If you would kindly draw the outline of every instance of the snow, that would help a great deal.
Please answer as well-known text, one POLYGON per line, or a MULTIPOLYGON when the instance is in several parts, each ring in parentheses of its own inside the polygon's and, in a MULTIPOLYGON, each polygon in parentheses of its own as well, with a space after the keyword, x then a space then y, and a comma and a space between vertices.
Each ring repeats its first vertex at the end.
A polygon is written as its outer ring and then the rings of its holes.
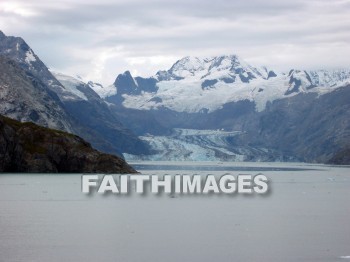
POLYGON ((191 76, 196 72, 203 71, 205 68, 205 62, 200 59, 196 57, 185 57, 177 62, 171 69, 173 73, 177 76, 182 77, 186 77, 191 76))
POLYGON ((257 110, 262 111, 265 107, 267 101, 271 101, 283 97, 288 87, 288 82, 283 78, 273 78, 268 81, 262 78, 252 80, 251 83, 244 83, 240 82, 228 84, 222 81, 218 82, 215 87, 204 91, 201 86, 202 80, 193 77, 177 81, 176 80, 162 81, 158 83, 159 89, 157 93, 146 93, 136 96, 124 95, 125 100, 123 103, 124 107, 147 110, 163 106, 165 106, 175 111, 182 112, 198 112, 203 109, 207 109, 211 112, 221 108, 225 104, 229 102, 234 102, 244 100, 255 101, 257 110), (158 103, 150 100, 154 97, 162 98, 162 102, 158 103), (264 90, 263 92, 258 92, 260 88, 264 90))
MULTIPOLYGON (((263 69, 259 69, 252 67, 245 62, 236 55, 230 55, 228 56, 206 57, 186 57, 176 62, 173 66, 169 71, 172 75, 183 78, 195 77, 197 79, 211 79, 230 76, 232 73, 231 68, 242 68, 245 72, 249 72, 255 75, 266 75, 263 69)), ((248 74, 244 73, 246 76, 248 74)))
MULTIPOLYGON (((168 79, 157 82, 158 91, 154 93, 147 92, 143 92, 139 95, 130 95, 124 94, 123 106, 130 108, 142 110, 150 110, 165 107, 178 112, 182 112, 195 113, 204 111, 211 112, 221 109, 226 103, 247 100, 255 103, 255 107, 258 112, 262 111, 266 108, 266 104, 275 100, 293 96, 301 92, 306 93, 311 92, 315 92, 320 95, 328 93, 350 82, 350 69, 306 71, 300 70, 293 70, 292 74, 275 72, 278 76, 267 79, 269 69, 265 67, 255 68, 236 55, 227 55, 229 56, 205 57, 185 57, 175 63, 169 71, 164 71, 160 74, 152 77, 156 79, 168 79), (293 89, 297 83, 295 82, 290 83, 291 77, 302 84, 296 89, 293 89), (202 87, 203 81, 213 82, 211 86, 202 87), (249 81, 242 82, 241 77, 249 77, 249 81), (228 78, 232 83, 228 82, 228 78)), ((92 89, 103 98, 109 97, 117 94, 117 88, 113 85, 103 87, 99 85, 91 85, 92 89)))
POLYGON ((89 86, 102 98, 105 98, 117 94, 117 90, 115 86, 113 84, 109 86, 104 86, 98 85, 94 83, 95 84, 89 86))
POLYGON ((31 62, 35 62, 36 60, 36 59, 31 49, 30 50, 26 52, 26 56, 25 59, 26 63, 31 64, 31 62))
MULTIPOLYGON (((268 85, 264 77, 267 69, 257 69, 252 67, 235 55, 224 56, 204 58, 192 57, 186 57, 178 61, 169 71, 174 75, 178 77, 184 77, 184 79, 178 80, 162 81, 157 84, 159 88, 158 92, 154 94, 146 93, 136 96, 124 95, 125 100, 123 103, 124 107, 148 110, 163 106, 179 112, 198 112, 206 108, 210 112, 220 108, 227 103, 246 99, 254 102, 256 97, 257 103, 257 110, 262 110, 269 98, 265 95, 263 96, 257 92, 259 86, 270 86, 273 80, 270 80, 268 85), (242 75, 248 77, 248 72, 256 78, 244 84, 236 74, 234 83, 226 83, 220 79, 231 78, 236 73, 232 72, 232 68, 242 70, 242 75), (211 88, 202 89, 202 81, 216 79, 219 81, 211 88), (162 103, 155 103, 151 98, 158 97, 162 99, 162 103)), ((276 83, 272 83, 273 87, 280 86, 281 80, 276 83)), ((274 95, 274 91, 268 93, 279 99, 280 95, 274 95)), ((282 90, 276 90, 283 94, 286 89, 282 90)))
POLYGON ((257 112, 263 111, 267 103, 279 99, 295 95, 301 92, 315 92, 321 95, 332 91, 350 81, 350 70, 340 70, 328 71, 324 70, 305 72, 307 71, 294 70, 292 74, 293 78, 301 82, 301 84, 297 91, 286 95, 286 92, 293 90, 295 83, 290 83, 291 76, 287 74, 277 74, 277 77, 267 78, 268 68, 255 68, 249 65, 236 55, 211 58, 196 58, 186 57, 178 61, 169 71, 173 76, 184 77, 184 79, 177 80, 165 80, 157 83, 158 89, 157 93, 145 93, 136 96, 132 95, 124 95, 124 100, 123 105, 128 108, 147 110, 165 107, 178 112, 186 112, 190 113, 199 112, 204 109, 212 112, 221 108, 227 103, 248 100, 255 103, 257 112), (247 83, 241 81, 239 75, 235 75, 235 81, 232 83, 226 83, 223 79, 233 77, 235 73, 232 71, 232 67, 238 70, 242 70, 242 75, 248 76, 248 72, 255 77, 247 83), (217 83, 203 90, 202 83, 206 80, 217 80, 217 83), (151 99, 155 97, 161 98, 161 102, 156 103, 151 99))
POLYGON ((69 100, 74 100, 79 99, 84 100, 88 100, 84 93, 77 89, 78 85, 79 86, 85 85, 85 83, 73 77, 56 72, 51 72, 55 77, 65 88, 62 95, 64 99, 69 100))
POLYGON ((132 77, 133 83, 136 85, 134 86, 138 86, 138 84, 134 77, 132 77))
POLYGON ((333 70, 326 70, 310 71, 310 76, 314 84, 327 87, 331 87, 335 85, 339 85, 337 86, 343 85, 350 81, 350 69, 335 69, 333 70))

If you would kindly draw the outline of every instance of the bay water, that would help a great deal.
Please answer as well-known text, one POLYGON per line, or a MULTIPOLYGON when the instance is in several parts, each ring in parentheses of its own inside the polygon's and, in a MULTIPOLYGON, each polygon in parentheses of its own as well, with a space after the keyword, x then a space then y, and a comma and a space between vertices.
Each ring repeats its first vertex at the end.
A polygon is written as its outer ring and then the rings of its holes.
POLYGON ((184 195, 180 194, 140 195, 133 193, 126 195, 111 194, 99 195, 95 193, 87 195, 81 192, 81 174, 0 174, 0 261, 8 262, 21 261, 136 261, 192 261, 350 261, 350 167, 342 167, 296 163, 242 163, 208 162, 136 162, 131 165, 144 174, 199 174, 203 175, 244 174, 264 174, 269 180, 269 190, 267 194, 240 195, 210 194, 184 195))

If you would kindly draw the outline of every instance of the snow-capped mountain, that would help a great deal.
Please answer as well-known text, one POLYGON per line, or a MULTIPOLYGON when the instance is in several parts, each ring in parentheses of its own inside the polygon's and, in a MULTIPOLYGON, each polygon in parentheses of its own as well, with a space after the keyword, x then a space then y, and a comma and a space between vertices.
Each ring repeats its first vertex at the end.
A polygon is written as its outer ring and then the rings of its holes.
POLYGON ((286 74, 278 73, 266 68, 257 68, 250 65, 236 55, 207 58, 186 57, 178 61, 167 71, 160 71, 154 76, 149 78, 133 77, 128 70, 117 77, 114 84, 105 89, 100 88, 94 90, 111 103, 122 103, 124 107, 142 110, 165 108, 179 112, 195 113, 203 111, 212 112, 221 108, 227 103, 248 100, 254 102, 258 112, 264 110, 267 102, 306 92, 315 92, 321 94, 331 91, 350 82, 350 70, 345 69, 328 71, 324 70, 315 71, 293 70, 286 74))
POLYGON ((115 106, 117 111, 128 117, 121 117, 122 122, 132 130, 136 130, 141 139, 149 143, 156 153, 151 156, 126 155, 129 159, 198 160, 238 160, 288 160, 297 159, 307 161, 322 161, 331 155, 333 151, 342 147, 349 136, 342 127, 336 139, 323 145, 327 139, 332 136, 329 132, 340 124, 350 127, 350 123, 344 120, 349 112, 343 109, 349 107, 349 103, 338 95, 342 93, 345 98, 349 95, 350 69, 309 71, 293 69, 285 73, 279 73, 265 67, 260 68, 250 65, 236 55, 206 58, 186 57, 176 62, 169 70, 160 71, 150 78, 135 77, 128 71, 118 75, 114 83, 106 89, 98 88, 94 90, 115 106), (202 136, 202 130, 214 131, 219 129, 226 130, 218 136, 202 136), (197 134, 190 136, 180 135, 174 130, 188 130, 181 133, 185 135, 189 129, 197 134), (235 132, 236 136, 226 136, 226 132, 235 132), (313 152, 307 150, 312 143, 313 152), (313 107, 318 108, 318 112, 313 112, 313 107), (304 123, 306 118, 310 124, 304 123), (319 126, 320 119, 324 122, 319 126), (330 111, 335 115, 330 117, 330 111), (319 133, 316 137, 313 133, 319 133))
MULTIPOLYGON (((249 65, 236 55, 232 55, 228 56, 221 56, 205 58, 187 56, 178 61, 167 71, 159 71, 156 76, 159 81, 168 80, 179 80, 193 77, 197 79, 209 80, 220 80, 226 83, 240 82, 245 83, 249 83, 252 79, 261 78, 267 79, 269 74, 273 76, 273 71, 269 72, 265 69, 258 69, 249 65)), ((203 88, 207 87, 204 83, 203 88)))

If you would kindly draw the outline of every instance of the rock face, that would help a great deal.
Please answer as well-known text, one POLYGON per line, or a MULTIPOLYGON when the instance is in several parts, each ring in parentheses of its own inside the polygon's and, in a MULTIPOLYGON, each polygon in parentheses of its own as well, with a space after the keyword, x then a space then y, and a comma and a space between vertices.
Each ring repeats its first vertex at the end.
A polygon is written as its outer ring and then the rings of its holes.
POLYGON ((147 154, 149 147, 130 130, 124 127, 120 122, 117 115, 109 109, 108 104, 87 84, 74 78, 59 74, 53 75, 46 66, 24 40, 19 37, 5 36, 0 30, 0 114, 23 122, 30 121, 45 127, 57 129, 78 135, 88 141, 97 149, 107 153, 122 155, 122 153, 147 154))
POLYGON ((251 119, 249 123, 246 123, 246 129, 249 135, 249 143, 262 144, 269 148, 273 147, 286 153, 289 152, 294 155, 299 157, 301 161, 325 163, 330 159, 339 151, 344 148, 348 148, 350 139, 350 106, 349 102, 350 96, 350 85, 341 87, 330 93, 319 96, 312 93, 301 94, 285 99, 277 100, 269 104, 266 110, 257 115, 257 120, 251 119))
POLYGON ((74 131, 72 126, 73 120, 68 115, 62 107, 62 104, 57 95, 52 92, 41 82, 29 75, 14 61, 0 55, 0 114, 24 122, 34 122, 42 126, 62 130, 69 132, 74 131))
POLYGON ((90 88, 91 83, 87 84, 78 79, 61 74, 54 73, 54 75, 70 93, 72 96, 72 90, 81 97, 79 98, 66 97, 66 94, 58 94, 63 103, 63 107, 74 120, 75 120, 74 125, 76 132, 71 132, 80 136, 91 143, 95 148, 104 152, 114 154, 120 155, 127 152, 137 154, 147 154, 148 148, 146 144, 138 139, 136 135, 134 135, 132 131, 126 128, 120 123, 119 116, 110 110, 109 106, 90 88))
POLYGON ((328 164, 343 165, 350 165, 350 148, 349 148, 342 150, 338 152, 327 162, 328 164))
POLYGON ((91 145, 78 136, 61 131, 45 128, 32 123, 22 123, 12 119, 0 116, 0 172, 56 173, 135 173, 137 172, 122 159, 112 155, 101 153, 91 147, 91 145))

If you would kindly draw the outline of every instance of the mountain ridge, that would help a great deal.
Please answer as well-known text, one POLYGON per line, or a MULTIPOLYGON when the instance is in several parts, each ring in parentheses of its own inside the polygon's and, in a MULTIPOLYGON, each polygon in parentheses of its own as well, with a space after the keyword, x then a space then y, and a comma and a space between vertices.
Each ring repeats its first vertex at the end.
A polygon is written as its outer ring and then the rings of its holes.
POLYGON ((127 159, 138 160, 193 160, 200 159, 220 161, 225 160, 235 161, 239 160, 250 161, 294 161, 325 162, 346 145, 349 138, 347 131, 350 125, 346 118, 347 114, 344 110, 349 104, 345 98, 349 96, 350 70, 346 69, 316 71, 292 69, 286 73, 280 73, 264 68, 257 70, 234 55, 205 59, 186 57, 179 60, 167 71, 159 71, 156 75, 149 78, 133 77, 129 71, 119 75, 113 85, 109 87, 110 95, 104 96, 107 101, 115 106, 117 111, 130 116, 123 121, 130 129, 137 130, 139 137, 151 145, 156 154, 145 156, 127 155, 127 159), (183 134, 191 130, 197 130, 197 135, 181 135, 174 130, 183 130, 183 134), (145 82, 152 80, 152 89, 139 85, 140 79, 145 82), (210 133, 216 130, 224 130, 222 134, 203 136, 205 130, 210 133), (239 135, 225 137, 225 132, 234 132, 239 135), (318 136, 310 134, 309 128, 318 136), (340 130, 334 129, 341 124, 340 130), (149 121, 153 123, 150 128, 149 121))
POLYGON ((350 69, 326 70, 301 70, 293 69, 286 73, 279 73, 265 67, 259 68, 250 65, 236 55, 230 55, 207 58, 185 57, 179 60, 167 71, 159 71, 153 76, 146 78, 131 76, 130 70, 118 75, 114 83, 106 88, 97 87, 93 90, 109 102, 116 104, 121 104, 125 107, 129 108, 147 110, 165 107, 180 112, 198 112, 202 110, 214 111, 222 107, 225 103, 248 99, 255 102, 258 111, 262 111, 265 107, 267 102, 304 92, 315 92, 322 95, 350 82, 350 69), (176 101, 172 99, 176 96, 176 101))
POLYGON ((36 122, 45 126, 75 133, 90 142, 98 149, 108 153, 112 153, 121 156, 123 152, 134 153, 147 153, 149 149, 147 145, 139 139, 129 130, 120 123, 116 114, 110 111, 105 101, 101 99, 89 85, 85 83, 77 81, 69 85, 69 81, 63 81, 66 86, 56 79, 46 66, 22 38, 18 37, 6 36, 2 33, 0 39, 0 57, 12 61, 18 71, 9 73, 5 63, 1 71, 4 72, 0 82, 2 88, 1 93, 3 101, 12 101, 10 110, 5 103, 0 105, 0 112, 19 120, 30 121, 36 122), (23 90, 25 81, 26 86, 31 86, 30 90, 41 88, 43 94, 47 94, 48 101, 40 100, 40 94, 24 98, 27 93, 23 90), (17 100, 5 95, 11 93, 14 87, 18 89, 17 96, 17 100), (37 117, 22 116, 26 111, 21 109, 23 105, 27 106, 28 115, 34 112, 37 117), (46 109, 44 108, 38 113, 35 105, 36 98, 39 106, 46 105, 46 109), (6 82, 6 75, 11 75, 18 80, 16 83, 13 78, 6 82), (45 119, 45 115, 49 115, 49 121, 44 122, 39 119, 45 119), (62 124, 55 124, 57 119, 64 123, 62 124), (17 117, 12 111, 17 110, 17 117), (55 113, 49 114, 50 110, 55 113), (34 101, 28 104, 27 101, 34 101))

